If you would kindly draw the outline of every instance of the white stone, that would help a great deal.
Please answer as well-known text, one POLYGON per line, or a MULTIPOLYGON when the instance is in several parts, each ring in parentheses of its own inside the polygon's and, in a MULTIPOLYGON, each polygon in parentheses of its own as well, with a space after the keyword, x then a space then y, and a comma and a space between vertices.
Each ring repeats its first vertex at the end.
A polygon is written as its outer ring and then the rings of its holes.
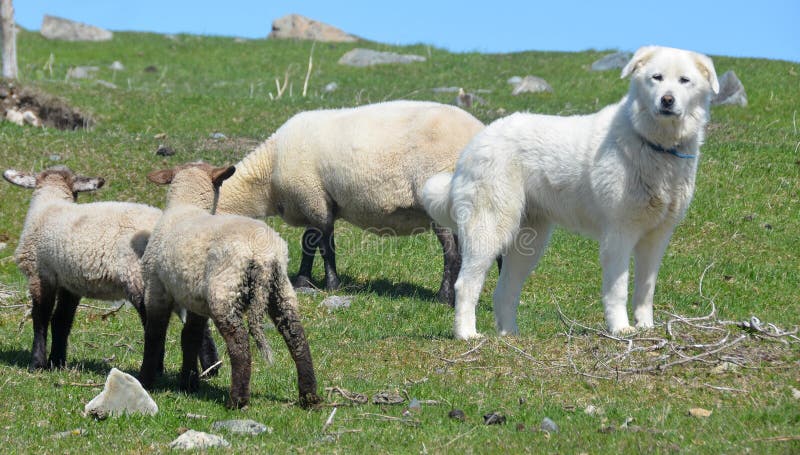
POLYGON ((220 436, 193 430, 188 430, 169 444, 169 447, 173 449, 190 450, 203 450, 215 447, 229 447, 230 443, 220 436))
POLYGON ((518 95, 522 93, 554 92, 553 88, 543 79, 535 76, 525 76, 520 83, 516 85, 512 92, 512 95, 518 95))
POLYGON ((113 39, 113 33, 107 30, 97 27, 53 16, 45 15, 40 30, 41 35, 48 39, 56 40, 75 41, 107 41, 113 39))
POLYGON ((272 30, 267 38, 276 39, 297 39, 310 40, 324 42, 354 42, 358 40, 357 37, 350 35, 335 27, 297 14, 291 14, 275 20, 272 24, 272 30))
POLYGON ((116 71, 121 71, 125 69, 124 65, 119 61, 114 61, 109 67, 111 70, 116 71))
POLYGON ((425 62, 426 58, 422 56, 411 54, 400 54, 392 52, 382 52, 369 49, 359 48, 355 48, 346 53, 339 60, 337 63, 350 66, 363 67, 381 64, 404 64, 416 62, 425 62))
POLYGON ((113 367, 107 378, 103 391, 89 402, 84 409, 85 414, 92 415, 102 419, 111 416, 140 413, 147 415, 155 415, 158 411, 158 406, 136 378, 113 367))
POLYGON ((11 108, 6 111, 6 120, 20 126, 24 126, 24 118, 22 113, 15 109, 11 108))

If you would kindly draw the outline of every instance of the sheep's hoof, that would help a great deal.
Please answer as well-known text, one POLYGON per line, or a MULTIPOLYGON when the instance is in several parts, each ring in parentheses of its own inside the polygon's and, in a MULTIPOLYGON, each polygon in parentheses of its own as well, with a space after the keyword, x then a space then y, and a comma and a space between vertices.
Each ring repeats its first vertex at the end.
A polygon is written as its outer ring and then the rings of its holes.
POLYGON ((452 289, 445 288, 441 288, 437 294, 437 299, 440 303, 448 305, 452 308, 456 307, 455 306, 455 295, 452 289))
POLYGON ((323 401, 323 399, 314 393, 308 393, 306 394, 301 394, 299 398, 298 405, 302 408, 306 409, 310 409, 317 408, 323 401))
POLYGON ((242 410, 246 409, 249 403, 249 397, 231 397, 226 403, 226 408, 231 409, 242 409, 242 410))

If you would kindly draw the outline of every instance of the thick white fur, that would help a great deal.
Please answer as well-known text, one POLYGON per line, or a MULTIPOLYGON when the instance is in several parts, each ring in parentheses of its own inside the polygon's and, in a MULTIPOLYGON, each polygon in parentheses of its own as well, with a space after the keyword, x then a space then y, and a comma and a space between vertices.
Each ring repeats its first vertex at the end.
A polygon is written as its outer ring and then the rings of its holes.
POLYGON ((650 46, 639 49, 622 72, 622 77, 631 76, 630 91, 620 102, 591 115, 564 117, 517 113, 490 124, 469 143, 458 160, 454 175, 440 174, 427 181, 422 199, 431 217, 441 224, 455 227, 464 260, 456 285, 455 338, 464 339, 477 337, 475 310, 485 275, 497 255, 503 254, 503 266, 494 297, 495 321, 500 334, 517 333, 516 313, 522 285, 541 257, 555 224, 599 240, 603 276, 602 293, 607 329, 613 333, 631 332, 626 308, 630 257, 635 259, 634 317, 637 328, 653 327, 653 293, 661 259, 676 224, 682 219, 694 192, 695 176, 712 94, 718 92, 718 82, 712 61, 704 55, 678 49, 650 46), (652 148, 653 143, 696 158, 681 158, 652 148), (674 97, 667 116, 661 100, 666 96, 674 97))

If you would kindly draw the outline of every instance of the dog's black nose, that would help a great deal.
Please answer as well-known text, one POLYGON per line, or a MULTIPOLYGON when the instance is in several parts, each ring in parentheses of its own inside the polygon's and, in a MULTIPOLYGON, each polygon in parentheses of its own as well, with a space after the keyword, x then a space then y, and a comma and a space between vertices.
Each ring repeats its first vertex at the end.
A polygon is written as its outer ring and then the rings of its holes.
POLYGON ((673 96, 671 95, 665 95, 663 96, 662 96, 660 101, 663 108, 671 108, 674 104, 675 100, 673 96))

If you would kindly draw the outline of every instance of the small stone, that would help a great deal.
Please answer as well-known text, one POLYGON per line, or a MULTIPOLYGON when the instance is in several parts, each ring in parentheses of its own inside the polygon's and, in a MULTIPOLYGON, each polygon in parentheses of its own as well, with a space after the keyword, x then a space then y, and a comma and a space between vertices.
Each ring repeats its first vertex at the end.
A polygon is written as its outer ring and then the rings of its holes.
POLYGON ((346 53, 339 59, 338 63, 343 65, 359 67, 364 67, 383 64, 406 64, 416 62, 425 62, 426 58, 418 55, 408 54, 400 54, 392 52, 383 52, 360 48, 355 48, 346 53))
POLYGON ((161 132, 163 133, 159 133, 153 136, 153 138, 159 140, 164 139, 167 137, 167 133, 161 132))
POLYGON ((316 296, 321 293, 318 289, 310 287, 304 286, 303 287, 299 287, 294 289, 296 294, 308 295, 314 297, 312 296, 316 296))
POLYGON ((702 408, 693 408, 689 409, 688 414, 693 417, 700 418, 706 418, 710 416, 711 416, 712 412, 713 411, 702 408))
POLYGON ((515 96, 524 93, 554 92, 553 88, 543 79, 535 76, 526 76, 518 85, 516 85, 511 94, 515 96))
POLYGON ((739 366, 733 363, 729 362, 723 362, 711 369, 711 374, 717 375, 732 372, 737 372, 740 368, 739 366))
POLYGON ((328 83, 324 88, 324 92, 327 93, 331 93, 337 90, 338 88, 338 84, 335 82, 330 82, 332 83, 328 83))
POLYGON ((116 71, 121 71, 125 69, 123 64, 119 61, 114 61, 109 67, 111 70, 116 71))
POLYGON ((497 425, 506 423, 506 418, 504 415, 494 412, 492 412, 483 416, 485 425, 497 425))
POLYGON ((6 120, 19 126, 24 126, 24 118, 22 113, 15 109, 11 108, 6 111, 6 120))
POLYGON ((591 404, 590 404, 584 409, 584 413, 588 415, 600 415, 604 414, 603 408, 599 408, 591 404))
POLYGON ((540 427, 541 430, 549 433, 554 434, 559 432, 559 427, 554 421, 547 417, 542 420, 540 427))
POLYGON ((791 390, 793 398, 796 399, 800 400, 800 390, 797 389, 793 387, 792 386, 791 390))
POLYGON ((88 430, 81 428, 77 428, 72 430, 60 432, 53 435, 53 438, 60 439, 69 437, 74 436, 82 436, 87 434, 88 430))
POLYGON ((94 78, 95 74, 100 68, 93 66, 76 66, 78 67, 73 67, 68 70, 67 75, 67 79, 85 79, 94 78))
POLYGON ((603 71, 615 69, 621 69, 625 67, 632 57, 631 52, 616 52, 605 56, 592 63, 591 68, 592 71, 603 71))
POLYGON ((205 419, 209 417, 205 415, 204 415, 189 413, 187 413, 186 416, 187 418, 192 419, 205 419))
POLYGON ((527 404, 527 399, 524 397, 519 397, 518 400, 519 405, 523 405, 527 404))
POLYGON ((105 88, 112 89, 117 89, 117 88, 116 84, 103 80, 99 79, 95 81, 96 84, 105 88))
POLYGON ((422 407, 421 403, 418 399, 414 398, 413 397, 408 406, 408 410, 412 412, 417 412, 417 413, 422 411, 422 407))
POLYGON ((154 65, 150 65, 144 68, 144 72, 149 73, 154 73, 158 72, 158 68, 154 65))
POLYGON ((394 392, 378 392, 373 396, 372 403, 375 404, 385 404, 394 405, 403 403, 405 401, 398 393, 394 392))
POLYGON ((352 296, 330 296, 321 301, 320 306, 326 307, 330 310, 345 308, 349 308, 354 297, 352 296))
POLYGON ((453 409, 448 413, 448 417, 455 420, 464 421, 466 417, 464 412, 462 410, 458 409, 453 409))
POLYGON ((742 83, 733 71, 727 71, 718 78, 719 84, 719 93, 713 97, 711 101, 711 105, 735 105, 743 107, 747 106, 748 102, 746 92, 742 83))
POLYGON ((519 76, 514 76, 510 78, 507 81, 508 84, 515 86, 519 85, 522 81, 523 79, 519 76))
POLYGON ((226 430, 232 433, 252 435, 257 435, 266 432, 270 434, 273 432, 273 429, 255 421, 247 419, 241 420, 231 420, 214 422, 211 427, 212 431, 226 430))
POLYGON ((230 447, 230 443, 220 436, 193 430, 188 430, 182 434, 168 445, 171 449, 191 450, 204 450, 216 447, 230 447))
POLYGON ((749 215, 745 215, 743 218, 744 221, 752 221, 756 218, 756 214, 747 214, 749 215))
POLYGON ((213 139, 217 140, 226 139, 227 137, 226 135, 220 132, 215 132, 210 135, 210 137, 213 139))
POLYGON ((0 242, 0 251, 4 250, 7 246, 7 243, 5 242, 0 242))
POLYGON ((63 158, 60 155, 56 154, 52 154, 47 158, 51 161, 59 161, 63 158))
POLYGON ((175 151, 172 148, 162 144, 160 144, 156 152, 157 155, 162 156, 171 156, 175 155, 175 151))
POLYGON ((136 378, 113 367, 106 380, 103 391, 89 402, 84 409, 85 414, 94 416, 99 419, 103 419, 109 416, 116 416, 124 414, 136 414, 155 415, 158 411, 157 405, 136 378))

